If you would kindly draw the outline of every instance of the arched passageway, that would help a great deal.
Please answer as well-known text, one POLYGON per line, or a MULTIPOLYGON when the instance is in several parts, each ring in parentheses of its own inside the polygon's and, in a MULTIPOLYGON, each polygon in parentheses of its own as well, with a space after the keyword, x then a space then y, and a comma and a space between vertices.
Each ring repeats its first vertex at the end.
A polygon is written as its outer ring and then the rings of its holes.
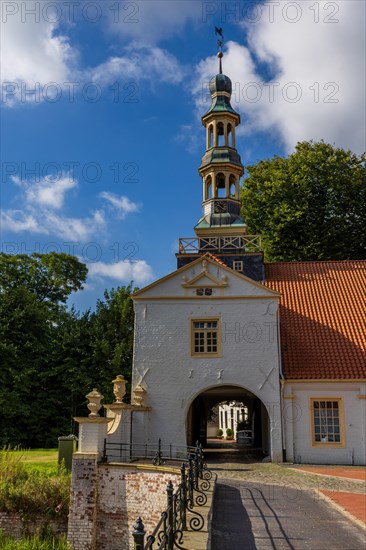
MULTIPOLYGON (((250 442, 246 441, 246 446, 261 451, 264 456, 270 454, 270 422, 268 413, 266 408, 262 401, 254 394, 246 388, 232 385, 222 385, 207 389, 200 393, 193 401, 188 411, 186 428, 187 430, 187 445, 194 445, 198 440, 205 448, 208 444, 211 448, 215 446, 215 439, 219 448, 221 440, 215 438, 215 428, 210 412, 216 406, 223 402, 228 403, 236 402, 242 404, 245 411, 245 418, 250 434, 250 442)), ((236 409, 233 414, 225 417, 224 425, 234 428, 234 423, 241 419, 236 416, 236 409)), ((221 407, 217 414, 225 414, 225 408, 221 407)), ((219 428, 219 419, 217 419, 217 428, 219 428)))

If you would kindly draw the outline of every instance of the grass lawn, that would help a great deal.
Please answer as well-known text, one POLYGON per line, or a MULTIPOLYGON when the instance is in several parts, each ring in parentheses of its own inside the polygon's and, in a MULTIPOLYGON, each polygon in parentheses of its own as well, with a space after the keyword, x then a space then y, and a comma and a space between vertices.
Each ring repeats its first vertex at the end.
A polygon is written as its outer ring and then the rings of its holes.
POLYGON ((35 470, 42 471, 48 474, 52 475, 57 472, 58 464, 58 449, 33 449, 29 450, 23 449, 11 451, 14 456, 20 457, 21 461, 25 463, 27 467, 35 470))
POLYGON ((51 537, 45 539, 41 539, 37 537, 27 537, 20 540, 16 540, 3 536, 0 530, 0 548, 3 550, 68 550, 69 547, 64 539, 58 540, 58 541, 51 537))

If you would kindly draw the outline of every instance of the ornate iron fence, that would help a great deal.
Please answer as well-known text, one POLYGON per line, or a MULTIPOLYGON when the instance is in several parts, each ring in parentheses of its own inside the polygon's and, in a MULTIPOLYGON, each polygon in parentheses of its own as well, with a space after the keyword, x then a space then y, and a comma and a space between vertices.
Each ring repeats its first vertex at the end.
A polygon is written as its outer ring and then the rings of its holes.
POLYGON ((205 464, 201 446, 197 445, 193 453, 189 455, 187 463, 182 462, 180 483, 175 493, 171 481, 167 486, 167 508, 162 512, 160 520, 151 534, 145 539, 146 534, 141 517, 137 519, 133 533, 134 545, 134 550, 173 550, 177 548, 181 550, 189 550, 184 547, 184 532, 188 530, 199 531, 203 529, 205 521, 203 516, 194 508, 204 506, 207 502, 207 493, 210 489, 214 475, 205 464))

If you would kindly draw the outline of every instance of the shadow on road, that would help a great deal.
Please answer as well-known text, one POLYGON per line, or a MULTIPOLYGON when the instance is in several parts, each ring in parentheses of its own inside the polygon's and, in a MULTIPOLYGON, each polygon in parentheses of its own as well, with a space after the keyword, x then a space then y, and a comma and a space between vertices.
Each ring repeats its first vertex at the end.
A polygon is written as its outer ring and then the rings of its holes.
POLYGON ((240 490, 225 484, 218 483, 216 487, 212 520, 212 541, 211 550, 256 550, 255 540, 252 532, 250 519, 243 505, 241 497, 240 490))

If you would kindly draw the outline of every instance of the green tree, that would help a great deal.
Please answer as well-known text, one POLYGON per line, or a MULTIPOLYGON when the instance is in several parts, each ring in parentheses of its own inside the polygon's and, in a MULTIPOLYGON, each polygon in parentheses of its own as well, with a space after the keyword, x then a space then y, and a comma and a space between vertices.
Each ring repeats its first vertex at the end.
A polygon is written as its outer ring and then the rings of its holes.
MULTIPOLYGON (((42 370, 42 380, 43 386, 48 388, 48 403, 53 412, 52 421, 48 423, 46 431, 48 440, 55 442, 58 436, 76 432, 76 427, 73 418, 77 416, 84 416, 87 412, 85 395, 94 387, 99 387, 99 381, 94 372, 93 363, 93 353, 94 329, 92 320, 93 316, 89 310, 81 314, 73 308, 59 315, 57 326, 55 331, 52 349, 47 361, 48 368, 42 370)), ((40 414, 37 416, 41 421, 40 414)))
POLYGON ((52 327, 49 321, 49 309, 45 304, 37 301, 36 295, 25 288, 21 286, 0 295, 0 352, 2 365, 0 371, 0 436, 2 444, 8 443, 17 444, 33 441, 38 442, 38 428, 36 418, 39 412, 34 405, 35 400, 39 394, 45 399, 40 383, 39 376, 45 366, 45 359, 48 355, 50 342, 52 335, 52 327))
POLYGON ((2 254, 0 260, 0 349, 2 365, 0 372, 0 444, 19 444, 31 447, 57 445, 57 436, 70 434, 76 430, 73 417, 87 414, 85 395, 95 386, 105 395, 104 403, 109 402, 113 399, 111 380, 118 374, 123 374, 127 380, 131 380, 134 316, 131 295, 133 284, 104 292, 104 300, 98 300, 95 312, 87 311, 81 314, 73 309, 67 310, 64 303, 70 293, 81 288, 86 276, 86 267, 75 258, 64 255, 52 255, 10 256, 2 254))
MULTIPOLYGON (((134 329, 134 319, 133 302, 131 296, 133 289, 133 284, 105 291, 103 300, 98 300, 92 320, 93 326, 93 370, 94 376, 106 398, 112 398, 112 391, 111 380, 118 374, 122 374, 130 383, 131 379, 134 329)), ((129 386, 126 393, 129 394, 129 386)))
POLYGON ((242 212, 250 233, 262 235, 265 260, 272 261, 362 259, 366 259, 366 238, 364 228, 366 209, 366 155, 358 156, 350 151, 334 147, 322 141, 317 143, 311 141, 298 143, 293 154, 284 159, 277 156, 248 167, 241 194, 242 212))
POLYGON ((86 267, 75 258, 65 254, 50 253, 46 255, 33 254, 15 256, 0 254, 0 351, 2 362, 0 373, 0 405, 2 413, 0 419, 0 442, 33 446, 55 444, 54 434, 65 428, 65 411, 62 392, 66 389, 53 354, 59 343, 60 329, 66 318, 70 317, 63 304, 71 292, 80 288, 85 280, 87 271, 86 267))
POLYGON ((0 293, 4 293, 20 286, 24 287, 37 296, 37 300, 41 302, 45 301, 54 304, 61 303, 65 303, 69 295, 73 292, 81 289, 87 275, 87 267, 74 256, 63 253, 57 253, 53 252, 48 254, 42 254, 34 253, 30 255, 23 254, 15 255, 0 253, 0 293))

